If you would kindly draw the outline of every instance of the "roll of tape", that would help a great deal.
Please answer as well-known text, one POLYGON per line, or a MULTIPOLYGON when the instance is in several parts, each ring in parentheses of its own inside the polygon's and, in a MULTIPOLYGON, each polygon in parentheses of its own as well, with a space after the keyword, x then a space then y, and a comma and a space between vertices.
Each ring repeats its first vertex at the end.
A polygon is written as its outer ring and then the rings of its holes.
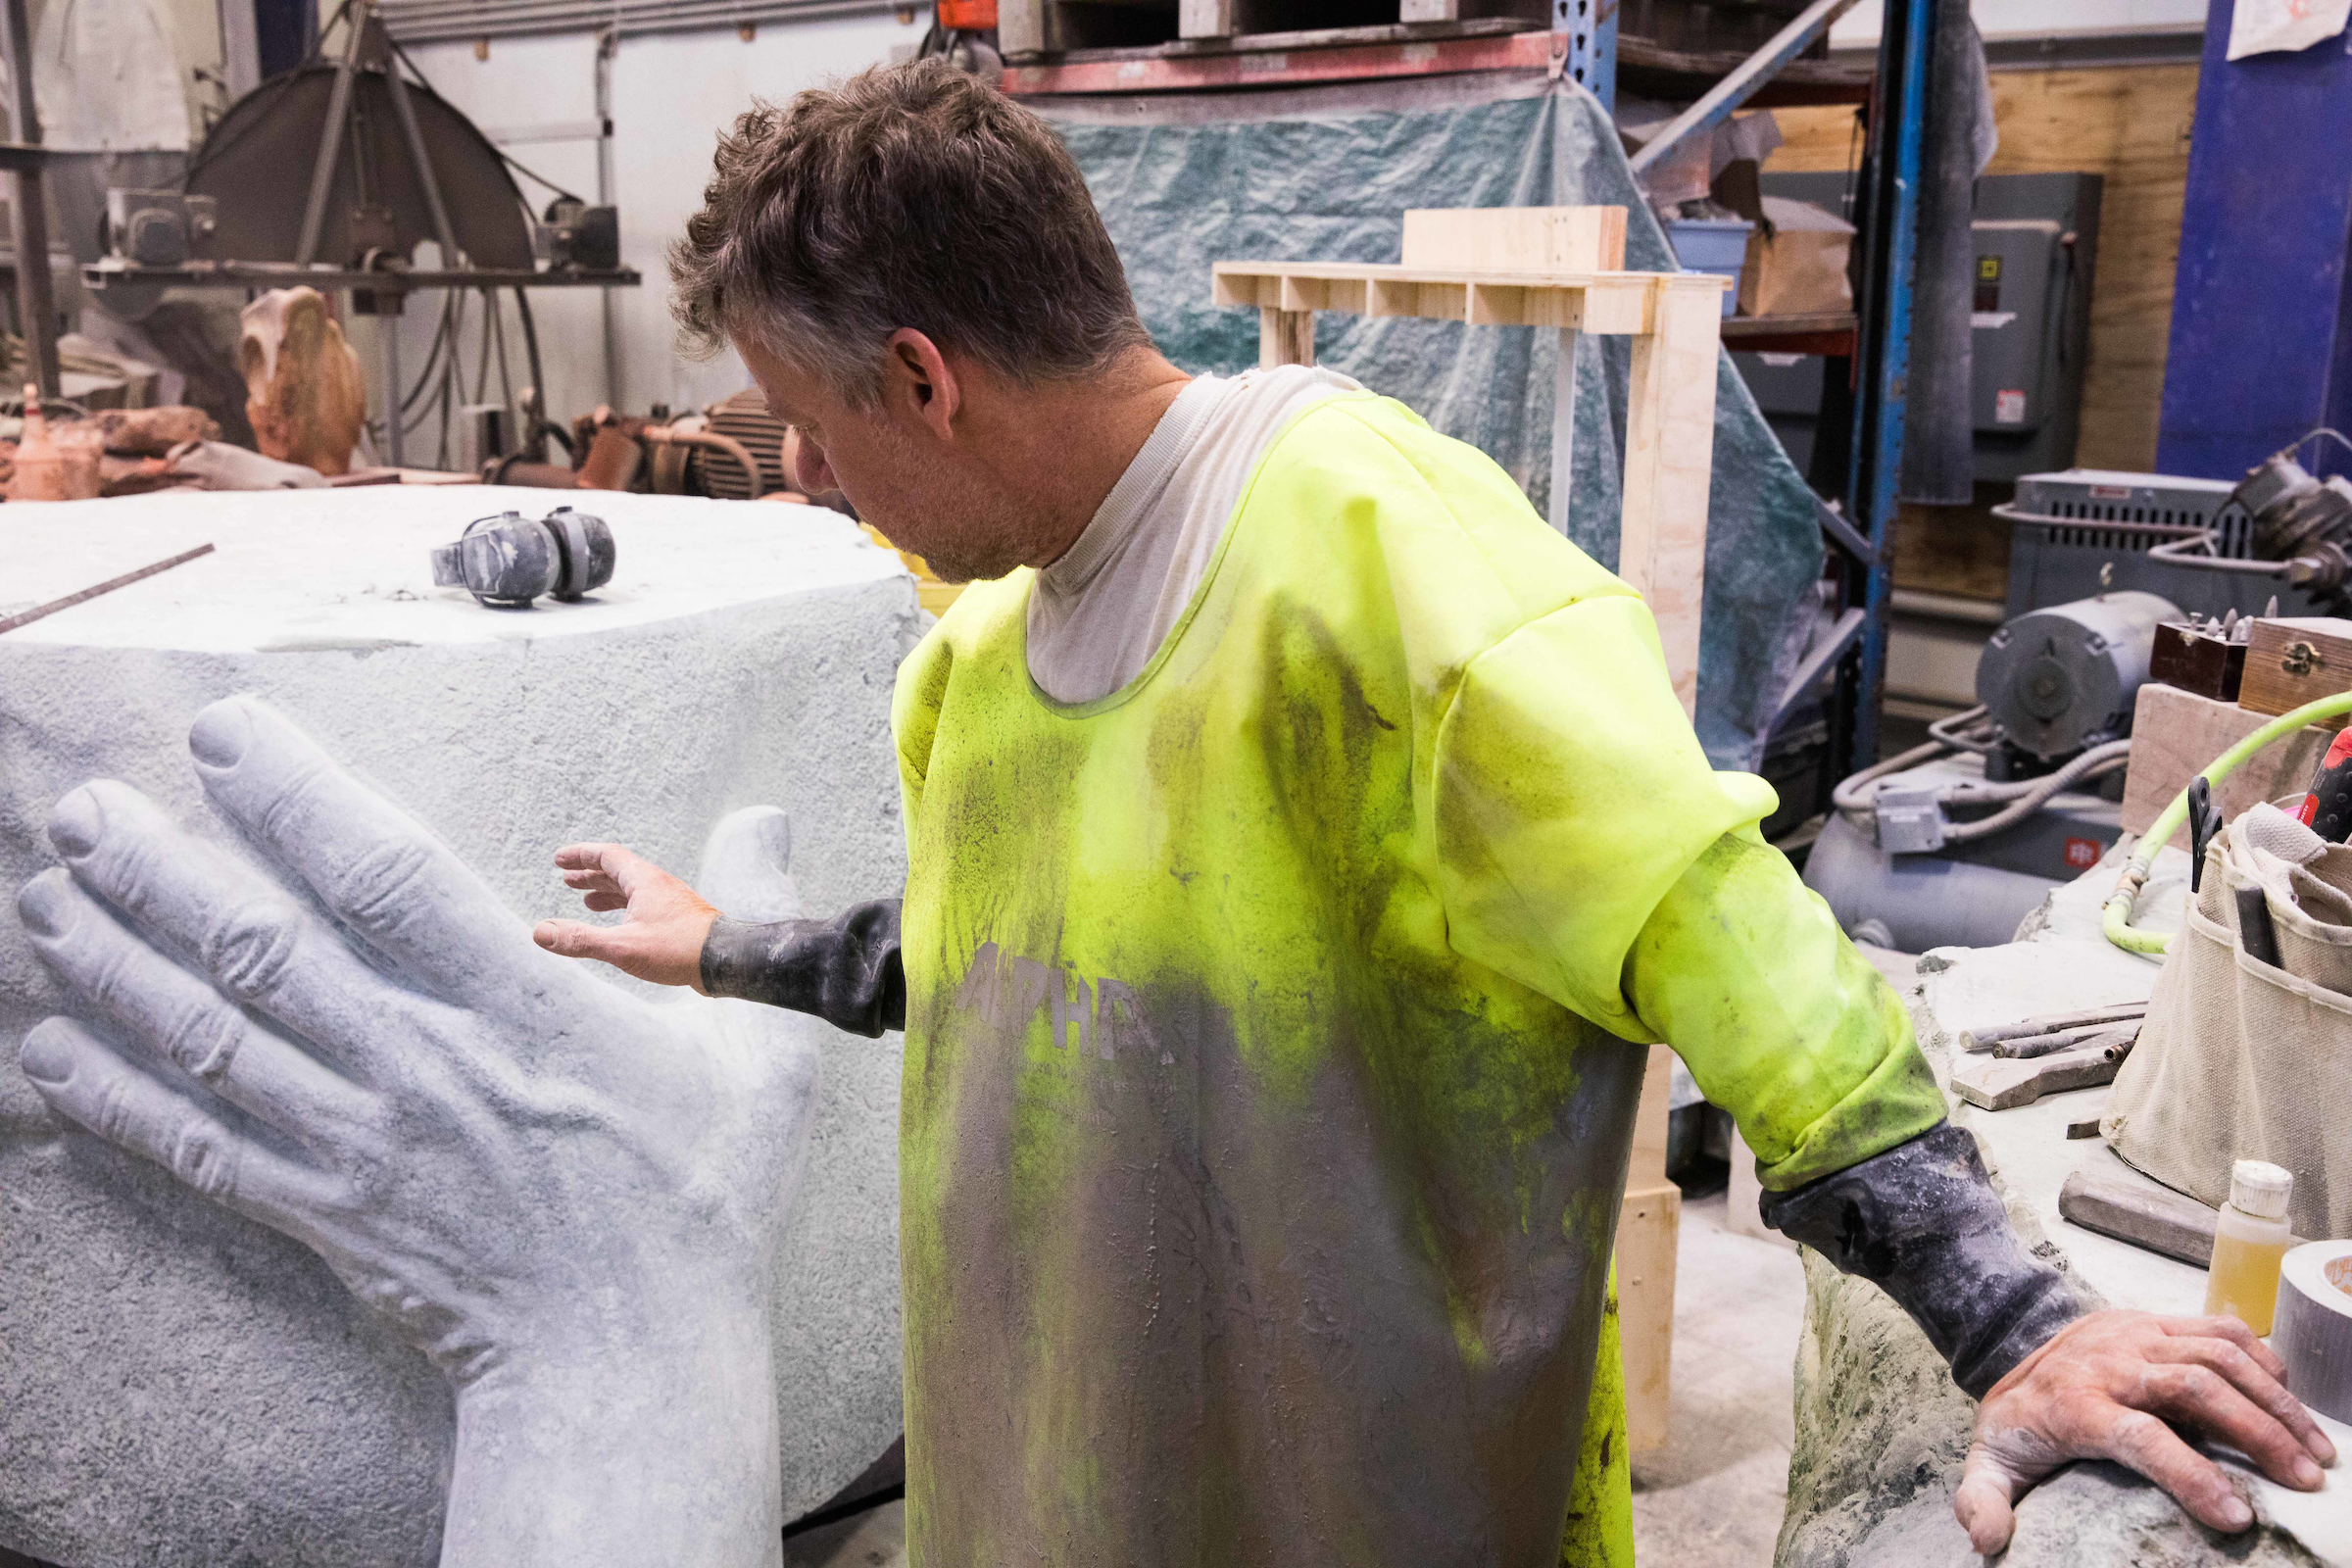
POLYGON ((2306 1243, 2284 1253, 2271 1347, 2286 1365, 2290 1391, 2311 1408, 2340 1421, 2352 1422, 2352 1240, 2306 1243))

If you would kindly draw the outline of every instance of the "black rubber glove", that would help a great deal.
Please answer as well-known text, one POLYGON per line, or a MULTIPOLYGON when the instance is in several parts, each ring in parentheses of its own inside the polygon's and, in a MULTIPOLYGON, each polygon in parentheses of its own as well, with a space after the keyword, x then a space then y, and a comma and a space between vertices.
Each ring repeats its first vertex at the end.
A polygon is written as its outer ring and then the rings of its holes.
POLYGON ((748 1000, 812 1014, 843 1030, 870 1038, 905 1027, 906 988, 900 949, 900 900, 861 904, 829 921, 799 919, 757 924, 718 917, 710 930, 699 960, 702 987, 709 995, 748 1000))
POLYGON ((1895 1148, 1788 1193, 1764 1193, 1760 1206, 1765 1223, 1825 1254, 1841 1271, 1876 1283, 1913 1318, 1947 1361, 1957 1385, 1979 1399, 2012 1368, 2083 1310, 2059 1272, 2030 1255, 2012 1226, 1970 1134, 1945 1122, 1895 1148))

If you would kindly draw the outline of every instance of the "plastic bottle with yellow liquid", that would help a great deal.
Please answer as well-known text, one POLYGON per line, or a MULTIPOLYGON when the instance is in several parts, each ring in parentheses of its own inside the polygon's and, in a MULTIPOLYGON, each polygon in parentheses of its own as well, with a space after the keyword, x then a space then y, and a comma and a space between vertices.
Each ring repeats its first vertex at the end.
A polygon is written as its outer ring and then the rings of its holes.
POLYGON ((2259 1337, 2271 1334, 2283 1254, 2294 1242, 2286 1215, 2293 1177, 2286 1169, 2267 1161, 2240 1159, 2233 1163, 2230 1200, 2219 1212, 2204 1313, 2238 1317, 2259 1337))

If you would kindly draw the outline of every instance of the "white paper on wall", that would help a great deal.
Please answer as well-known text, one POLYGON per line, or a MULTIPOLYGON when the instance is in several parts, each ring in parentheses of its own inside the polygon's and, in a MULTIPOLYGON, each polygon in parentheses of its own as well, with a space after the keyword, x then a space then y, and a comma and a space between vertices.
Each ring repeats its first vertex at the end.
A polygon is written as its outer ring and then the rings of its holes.
POLYGON ((2342 33, 2352 10, 2352 0, 2236 0, 2226 58, 2232 61, 2258 53, 2299 51, 2342 33))

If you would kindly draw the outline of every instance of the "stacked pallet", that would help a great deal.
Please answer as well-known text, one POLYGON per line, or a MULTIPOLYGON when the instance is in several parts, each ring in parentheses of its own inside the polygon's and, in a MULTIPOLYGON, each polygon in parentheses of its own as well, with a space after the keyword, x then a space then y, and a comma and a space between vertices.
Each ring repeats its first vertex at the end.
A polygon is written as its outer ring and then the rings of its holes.
POLYGON ((1079 50, 1148 48, 1159 45, 1250 40, 1261 47, 1281 47, 1284 40, 1315 33, 1315 43, 1364 43, 1548 28, 1549 0, 999 0, 1000 44, 1008 61, 1079 50))

